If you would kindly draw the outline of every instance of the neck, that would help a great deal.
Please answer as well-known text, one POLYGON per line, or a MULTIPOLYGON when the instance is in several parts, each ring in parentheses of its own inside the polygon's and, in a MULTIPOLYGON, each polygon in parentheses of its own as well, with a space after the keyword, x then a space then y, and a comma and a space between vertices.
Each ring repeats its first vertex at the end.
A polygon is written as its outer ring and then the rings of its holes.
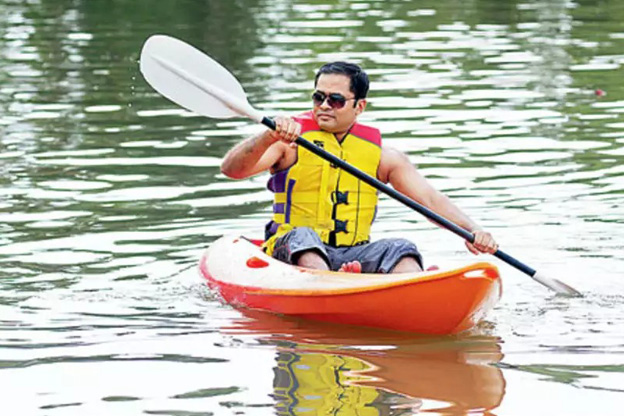
POLYGON ((333 133, 337 140, 340 142, 344 139, 351 129, 355 123, 355 121, 353 124, 348 127, 348 129, 342 132, 337 132, 333 133))

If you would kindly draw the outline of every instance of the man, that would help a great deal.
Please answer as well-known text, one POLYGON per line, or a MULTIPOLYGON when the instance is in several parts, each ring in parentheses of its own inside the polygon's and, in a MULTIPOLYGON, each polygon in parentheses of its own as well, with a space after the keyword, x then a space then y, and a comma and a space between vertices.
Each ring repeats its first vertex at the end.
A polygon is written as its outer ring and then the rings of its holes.
POLYGON ((267 130, 238 144, 226 154, 220 170, 227 176, 236 179, 241 179, 269 170, 273 174, 267 186, 274 193, 273 218, 266 227, 265 246, 267 253, 280 260, 308 268, 354 272, 381 273, 415 272, 423 269, 422 257, 413 243, 403 239, 384 239, 369 243, 370 227, 377 211, 377 193, 375 189, 294 143, 297 137, 301 136, 383 182, 389 183, 397 190, 474 234, 475 244, 466 243, 468 249, 475 254, 481 252, 494 253, 498 247, 490 233, 483 230, 440 192, 434 189, 409 161, 407 156, 395 149, 382 145, 380 133, 377 129, 357 123, 357 118, 366 108, 369 83, 367 74, 357 65, 344 62, 334 62, 322 66, 315 76, 315 91, 312 96, 314 109, 294 118, 276 117, 276 131, 267 130))

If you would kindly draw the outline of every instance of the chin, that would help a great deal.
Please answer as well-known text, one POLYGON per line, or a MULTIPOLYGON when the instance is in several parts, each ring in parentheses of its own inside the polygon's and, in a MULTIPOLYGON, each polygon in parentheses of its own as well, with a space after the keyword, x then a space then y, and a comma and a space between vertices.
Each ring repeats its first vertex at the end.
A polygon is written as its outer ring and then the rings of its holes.
POLYGON ((334 120, 328 121, 321 120, 317 119, 317 122, 320 128, 328 132, 332 133, 336 130, 336 126, 334 120))

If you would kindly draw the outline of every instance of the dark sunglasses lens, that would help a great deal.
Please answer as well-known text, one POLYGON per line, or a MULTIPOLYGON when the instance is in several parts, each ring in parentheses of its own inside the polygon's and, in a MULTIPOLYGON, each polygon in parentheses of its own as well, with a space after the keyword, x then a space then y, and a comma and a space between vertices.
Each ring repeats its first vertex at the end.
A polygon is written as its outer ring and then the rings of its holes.
POLYGON ((332 108, 339 109, 343 108, 346 102, 346 98, 340 94, 336 93, 331 94, 328 96, 321 92, 317 91, 312 94, 312 100, 316 106, 320 106, 327 100, 328 105, 332 108))
POLYGON ((345 97, 340 94, 330 94, 328 101, 328 103, 332 108, 337 109, 343 108, 346 102, 346 101, 345 97))
POLYGON ((320 92, 314 92, 312 95, 312 99, 315 105, 320 106, 324 102, 326 98, 325 94, 324 94, 320 92))

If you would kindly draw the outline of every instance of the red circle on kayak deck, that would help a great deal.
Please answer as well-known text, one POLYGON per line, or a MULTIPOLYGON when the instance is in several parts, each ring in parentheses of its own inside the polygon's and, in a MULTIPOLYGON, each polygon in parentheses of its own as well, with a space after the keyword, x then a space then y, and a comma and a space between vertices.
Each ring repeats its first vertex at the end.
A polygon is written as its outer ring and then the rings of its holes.
POLYGON ((269 265, 266 261, 254 256, 254 257, 249 258, 246 263, 247 266, 251 268, 261 268, 266 267, 269 265))

